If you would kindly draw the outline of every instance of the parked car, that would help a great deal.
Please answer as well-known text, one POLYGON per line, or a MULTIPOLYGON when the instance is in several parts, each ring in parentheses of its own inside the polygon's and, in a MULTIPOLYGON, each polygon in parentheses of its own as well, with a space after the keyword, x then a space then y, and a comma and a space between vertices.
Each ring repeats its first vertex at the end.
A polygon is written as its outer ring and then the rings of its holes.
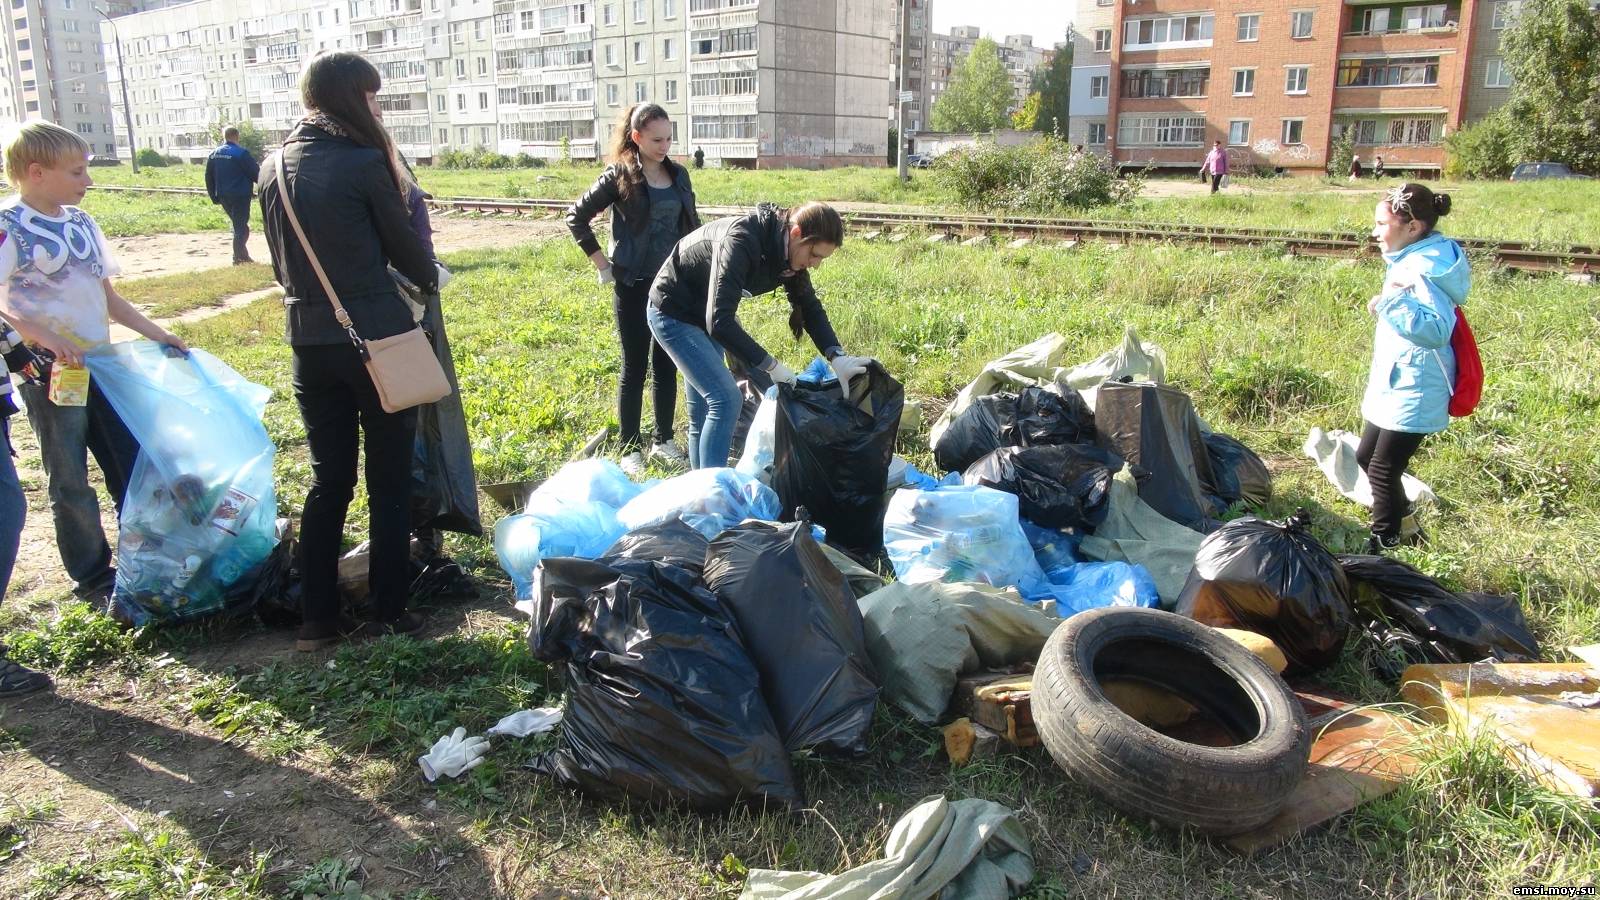
POLYGON ((1509 179, 1514 182, 1547 179, 1588 179, 1591 177, 1575 173, 1565 164, 1553 162, 1527 162, 1516 165, 1509 179))
POLYGON ((927 154, 912 153, 907 155, 907 166, 913 168, 929 168, 933 163, 933 157, 927 154))

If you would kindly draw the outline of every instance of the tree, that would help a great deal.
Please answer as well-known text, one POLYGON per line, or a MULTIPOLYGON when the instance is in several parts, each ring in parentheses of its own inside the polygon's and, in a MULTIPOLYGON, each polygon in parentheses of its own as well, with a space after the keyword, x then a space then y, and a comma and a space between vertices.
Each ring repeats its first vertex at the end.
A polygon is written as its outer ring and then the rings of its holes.
POLYGON ((1600 175, 1600 29, 1585 0, 1524 0, 1514 21, 1501 38, 1501 48, 1514 82, 1506 112, 1514 126, 1512 137, 1514 151, 1519 160, 1547 160, 1564 162, 1576 170, 1600 175))
POLYGON ((931 125, 936 131, 957 132, 984 132, 1005 128, 1010 124, 1008 113, 1013 97, 1012 87, 994 41, 988 38, 981 38, 953 72, 948 87, 935 103, 931 117, 931 125))
POLYGON ((1028 131, 1035 130, 1040 108, 1040 93, 1034 92, 1028 95, 1023 105, 1011 115, 1012 128, 1021 131, 1028 131))
POLYGON ((1063 137, 1067 133, 1073 59, 1073 46, 1070 39, 1056 51, 1050 64, 1042 70, 1042 76, 1039 81, 1040 108, 1034 127, 1038 131, 1060 133, 1063 137))
POLYGON ((265 154, 265 135, 249 120, 229 124, 220 108, 215 121, 207 130, 209 140, 214 145, 221 145, 224 140, 223 135, 226 127, 237 127, 240 133, 239 144, 248 151, 259 161, 263 159, 265 154))

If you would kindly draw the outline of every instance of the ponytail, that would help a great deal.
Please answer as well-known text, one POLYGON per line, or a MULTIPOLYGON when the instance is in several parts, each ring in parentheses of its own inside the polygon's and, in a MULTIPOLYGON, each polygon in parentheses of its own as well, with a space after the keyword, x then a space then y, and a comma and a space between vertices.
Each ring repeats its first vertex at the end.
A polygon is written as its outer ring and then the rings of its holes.
POLYGON ((618 166, 621 175, 618 185, 619 193, 624 201, 629 200, 644 181, 643 169, 638 146, 632 136, 635 131, 641 131, 651 123, 659 119, 669 119, 668 113, 656 103, 637 103, 624 110, 615 128, 608 155, 609 159, 618 166))

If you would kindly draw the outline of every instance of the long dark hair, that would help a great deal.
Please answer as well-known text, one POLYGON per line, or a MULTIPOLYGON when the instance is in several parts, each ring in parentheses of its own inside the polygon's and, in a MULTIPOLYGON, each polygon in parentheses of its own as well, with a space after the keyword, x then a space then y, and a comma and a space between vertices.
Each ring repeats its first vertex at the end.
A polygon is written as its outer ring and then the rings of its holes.
MULTIPOLYGON (((800 228, 799 242, 803 244, 817 242, 830 244, 837 248, 843 246, 845 230, 842 218, 834 208, 820 201, 811 201, 788 211, 785 216, 784 229, 786 234, 794 225, 800 228)), ((804 325, 804 317, 798 306, 792 306, 788 322, 789 327, 796 341, 802 336, 804 325)))
POLYGON ((669 120, 669 115, 663 107, 654 103, 639 103, 625 109, 615 129, 608 155, 611 161, 619 166, 622 175, 618 185, 619 193, 624 201, 629 200, 645 180, 639 147, 632 137, 634 131, 641 131, 656 120, 669 120))
POLYGON ((326 115, 337 121, 356 143, 377 149, 383 154, 396 188, 404 197, 410 193, 408 171, 387 131, 372 113, 367 102, 366 93, 377 93, 381 86, 381 76, 375 67, 360 54, 350 51, 325 51, 315 54, 299 81, 302 103, 309 110, 326 115))

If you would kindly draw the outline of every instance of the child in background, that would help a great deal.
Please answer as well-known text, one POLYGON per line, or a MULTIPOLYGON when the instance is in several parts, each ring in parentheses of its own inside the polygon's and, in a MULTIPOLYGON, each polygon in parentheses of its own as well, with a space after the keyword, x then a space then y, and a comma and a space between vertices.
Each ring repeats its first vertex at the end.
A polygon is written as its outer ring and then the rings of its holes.
MULTIPOLYGON (((0 315, 16 329, 26 343, 52 360, 51 379, 62 369, 83 367, 84 350, 108 342, 110 321, 115 321, 150 339, 186 354, 185 342, 146 317, 115 291, 109 278, 119 271, 100 230, 88 214, 75 206, 93 182, 87 170, 91 147, 74 132, 43 120, 17 125, 4 142, 6 173, 20 194, 0 202, 0 315)), ((44 385, 25 382, 18 386, 38 442, 46 475, 58 549, 78 597, 97 604, 108 598, 115 581, 111 550, 101 525, 98 499, 88 477, 87 457, 95 420, 115 417, 103 396, 91 382, 85 405, 57 405, 44 385)), ((125 484, 114 484, 108 467, 108 489, 120 500, 125 484)))

